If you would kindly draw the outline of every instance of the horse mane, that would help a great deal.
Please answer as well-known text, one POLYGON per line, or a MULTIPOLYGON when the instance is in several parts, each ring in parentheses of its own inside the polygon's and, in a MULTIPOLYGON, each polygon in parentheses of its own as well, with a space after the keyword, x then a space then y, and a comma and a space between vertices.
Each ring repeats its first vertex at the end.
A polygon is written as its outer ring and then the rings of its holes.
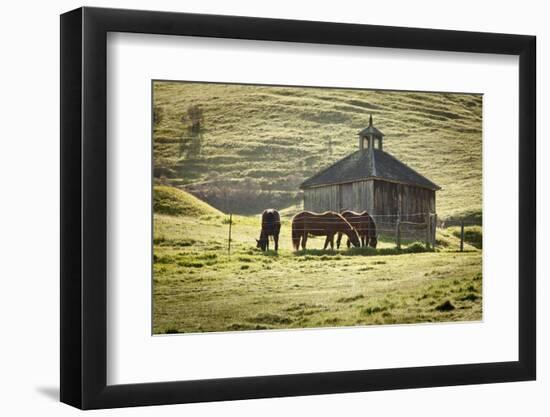
POLYGON ((347 214, 347 213, 358 216, 370 216, 370 215, 367 210, 360 212, 359 212, 351 210, 344 210, 339 214, 347 214))
POLYGON ((276 222, 280 221, 280 216, 279 212, 275 209, 267 209, 263 211, 262 216, 262 223, 276 222))

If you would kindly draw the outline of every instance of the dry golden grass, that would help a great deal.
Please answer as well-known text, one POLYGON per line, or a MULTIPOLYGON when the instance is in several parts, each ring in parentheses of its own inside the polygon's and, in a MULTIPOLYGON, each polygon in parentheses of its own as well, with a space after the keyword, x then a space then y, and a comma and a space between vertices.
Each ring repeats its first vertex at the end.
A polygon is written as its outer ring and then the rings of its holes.
POLYGON ((168 82, 155 82, 154 87, 154 105, 162 115, 154 130, 154 149, 155 167, 171 169, 168 182, 176 186, 195 183, 208 184, 221 180, 246 181, 245 187, 256 186, 271 193, 277 208, 282 209, 296 201, 299 182, 357 149, 357 132, 368 124, 369 113, 373 114, 375 125, 385 133, 384 149, 442 187, 437 194, 437 210, 440 217, 469 215, 481 212, 482 126, 482 99, 481 95, 277 87, 168 82), (199 104, 204 109, 204 129, 200 139, 184 141, 188 122, 182 121, 188 106, 199 104))

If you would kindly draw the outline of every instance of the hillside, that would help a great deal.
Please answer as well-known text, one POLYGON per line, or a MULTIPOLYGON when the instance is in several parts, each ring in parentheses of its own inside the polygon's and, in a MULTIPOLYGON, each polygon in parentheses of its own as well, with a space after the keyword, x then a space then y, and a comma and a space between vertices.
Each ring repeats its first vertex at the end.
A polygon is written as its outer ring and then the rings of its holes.
POLYGON ((221 210, 245 214, 257 213, 269 206, 281 209, 301 202, 298 185, 306 178, 357 149, 357 132, 368 124, 369 113, 373 114, 375 125, 386 134, 383 148, 442 187, 436 196, 440 218, 481 212, 482 124, 482 99, 480 95, 299 88, 167 82, 154 82, 154 161, 156 181, 183 187, 221 210), (199 105, 203 110, 204 121, 200 132, 192 132, 185 116, 189 105, 199 105))
POLYGON ((221 215, 221 212, 190 194, 184 191, 173 187, 165 186, 154 186, 153 193, 153 204, 154 212, 158 214, 195 216, 208 215, 221 215))

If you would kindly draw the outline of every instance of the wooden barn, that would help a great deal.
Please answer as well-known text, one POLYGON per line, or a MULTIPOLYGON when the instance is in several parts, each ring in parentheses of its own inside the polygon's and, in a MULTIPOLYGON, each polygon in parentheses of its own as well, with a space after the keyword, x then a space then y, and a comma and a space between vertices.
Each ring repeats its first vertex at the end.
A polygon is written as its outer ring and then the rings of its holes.
POLYGON ((398 221, 424 222, 427 214, 436 214, 436 192, 440 187, 387 152, 383 150, 384 134, 373 125, 371 114, 368 127, 359 132, 359 149, 306 180, 299 186, 303 189, 304 203, 304 210, 317 212, 349 210, 360 211, 367 210, 380 223, 394 224, 398 221))

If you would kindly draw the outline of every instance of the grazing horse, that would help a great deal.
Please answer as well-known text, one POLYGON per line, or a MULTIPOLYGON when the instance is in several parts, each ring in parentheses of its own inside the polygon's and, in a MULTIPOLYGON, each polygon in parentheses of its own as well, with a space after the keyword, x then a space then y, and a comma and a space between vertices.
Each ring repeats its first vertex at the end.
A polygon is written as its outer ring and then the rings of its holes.
POLYGON ((308 235, 319 236, 326 236, 324 247, 325 250, 330 242, 331 250, 334 246, 334 238, 335 234, 340 233, 346 234, 353 245, 359 247, 360 243, 359 238, 354 228, 339 214, 335 212, 315 213, 306 211, 302 211, 294 216, 292 223, 292 241, 294 249, 298 250, 301 242, 302 249, 306 249, 306 244, 308 235))
POLYGON ((257 248, 261 248, 262 252, 263 251, 269 250, 269 236, 273 236, 275 247, 275 251, 279 250, 278 249, 278 244, 280 229, 281 228, 280 215, 278 211, 274 209, 265 209, 262 214, 262 226, 260 235, 260 239, 256 239, 257 243, 257 248))
MULTIPOLYGON (((361 240, 361 246, 367 246, 367 244, 373 248, 376 248, 377 244, 377 238, 376 225, 372 217, 368 214, 367 210, 360 213, 348 210, 346 210, 341 212, 341 214, 355 229, 361 240)), ((342 233, 338 233, 337 242, 337 248, 339 248, 341 243, 342 233)), ((350 242, 348 238, 347 247, 350 248, 350 242)))

